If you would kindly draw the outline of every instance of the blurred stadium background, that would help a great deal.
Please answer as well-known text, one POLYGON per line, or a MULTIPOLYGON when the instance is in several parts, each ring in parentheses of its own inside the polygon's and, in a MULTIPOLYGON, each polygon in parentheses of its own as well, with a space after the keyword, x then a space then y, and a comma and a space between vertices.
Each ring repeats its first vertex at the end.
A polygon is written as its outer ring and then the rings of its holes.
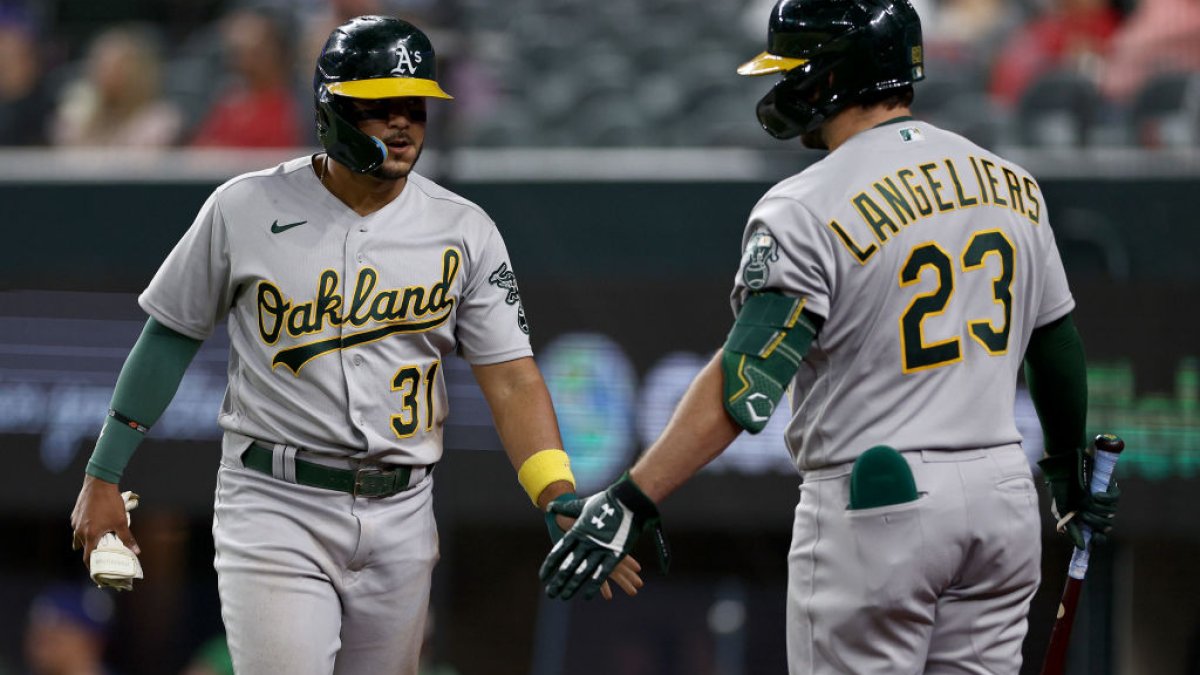
MULTIPOLYGON (((734 76, 735 66, 762 49, 770 0, 274 0, 0 0, 0 209, 3 231, 0 312, 0 608, 0 674, 69 672, 54 665, 98 652, 113 674, 220 673, 221 630, 209 533, 226 344, 220 333, 204 346, 169 412, 131 464, 125 485, 144 496, 135 523, 148 579, 133 594, 98 596, 78 590, 85 572, 70 547, 68 516, 118 368, 144 320, 134 299, 213 187, 237 174, 315 150, 310 83, 313 58, 330 29, 351 15, 393 12, 428 30, 439 52, 442 82, 458 100, 435 108, 420 170, 481 204, 502 227, 519 277, 536 344, 584 490, 605 485, 655 436, 706 353, 720 344, 730 319, 726 301, 746 214, 766 187, 821 157, 766 137, 752 111, 769 83, 734 76)), ((1096 553, 1075 634, 1072 674, 1200 674, 1200 350, 1200 234, 1194 205, 1200 182, 1200 0, 914 0, 925 26, 929 78, 917 87, 916 113, 1025 165, 1041 182, 1077 299, 1090 361, 1091 430, 1121 433, 1129 447, 1120 469, 1125 497, 1114 543, 1096 553)), ((781 418, 759 437, 745 439, 663 506, 676 557, 671 577, 654 576, 638 599, 558 605, 541 600, 535 573, 547 545, 540 518, 528 506, 490 428, 490 417, 464 363, 446 365, 453 407, 436 495, 443 558, 435 575, 428 674, 747 675, 783 673, 785 560, 798 481, 780 442, 781 418)), ((1060 591, 1069 550, 1045 522, 1043 581, 1031 618, 1024 672, 1037 672, 1060 591)), ((1031 457, 1041 451, 1037 419, 1023 397, 1018 410, 1031 457)))

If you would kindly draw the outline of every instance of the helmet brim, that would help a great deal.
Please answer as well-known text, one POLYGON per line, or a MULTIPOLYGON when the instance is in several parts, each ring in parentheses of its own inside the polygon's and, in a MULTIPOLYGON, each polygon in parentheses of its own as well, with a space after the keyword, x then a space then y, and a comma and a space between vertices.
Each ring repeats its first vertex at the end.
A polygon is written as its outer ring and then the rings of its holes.
POLYGON ((782 72, 787 72, 808 63, 808 59, 780 56, 767 52, 763 52, 754 58, 738 67, 737 74, 745 76, 758 76, 782 72))
POLYGON ((400 97, 423 97, 445 99, 454 99, 448 94, 433 80, 407 77, 393 77, 391 78, 378 78, 330 83, 326 86, 331 93, 349 98, 364 99, 378 99, 400 97))

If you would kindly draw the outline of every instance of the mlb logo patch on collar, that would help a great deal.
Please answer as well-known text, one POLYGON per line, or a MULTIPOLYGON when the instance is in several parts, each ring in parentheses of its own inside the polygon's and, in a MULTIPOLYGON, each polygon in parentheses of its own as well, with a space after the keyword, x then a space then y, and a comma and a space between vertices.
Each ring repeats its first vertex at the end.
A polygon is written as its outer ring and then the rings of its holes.
POLYGON ((923 132, 919 128, 913 127, 905 127, 898 130, 904 143, 920 142, 924 140, 923 132))

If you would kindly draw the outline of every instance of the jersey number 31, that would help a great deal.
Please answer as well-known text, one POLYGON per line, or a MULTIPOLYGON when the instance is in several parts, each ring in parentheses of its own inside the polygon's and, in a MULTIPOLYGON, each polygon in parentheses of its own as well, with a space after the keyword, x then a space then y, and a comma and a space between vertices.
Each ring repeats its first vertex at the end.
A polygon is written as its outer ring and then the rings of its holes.
POLYGON ((422 410, 424 414, 424 426, 426 431, 431 430, 435 421, 434 410, 434 386, 441 361, 435 360, 428 367, 423 376, 420 366, 410 365, 400 368, 392 379, 392 391, 400 393, 402 405, 399 414, 391 415, 391 426, 397 437, 401 439, 413 436, 421 426, 422 410), (423 396, 418 396, 423 388, 423 396), (420 387, 423 378, 424 386, 420 387))
MULTIPOLYGON (((906 374, 959 362, 963 359, 961 337, 956 337, 933 343, 925 343, 922 326, 928 317, 943 314, 955 291, 955 274, 953 258, 934 241, 916 246, 910 253, 900 272, 899 283, 902 288, 917 283, 925 268, 932 268, 938 276, 938 286, 933 291, 914 297, 900 318, 899 324, 903 369, 906 374)), ((1003 323, 997 327, 988 319, 967 321, 968 332, 991 356, 1007 353, 1012 313, 1012 291, 1015 249, 1010 240, 998 229, 975 232, 962 253, 960 260, 963 274, 984 268, 987 256, 996 255, 1000 262, 1000 274, 994 278, 992 288, 993 302, 1003 307, 1003 323)))

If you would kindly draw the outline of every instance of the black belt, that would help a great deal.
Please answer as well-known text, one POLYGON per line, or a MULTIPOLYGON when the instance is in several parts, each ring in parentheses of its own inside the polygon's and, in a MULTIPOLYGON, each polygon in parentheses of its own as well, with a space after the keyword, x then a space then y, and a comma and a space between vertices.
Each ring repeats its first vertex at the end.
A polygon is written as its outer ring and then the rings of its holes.
MULTIPOLYGON (((360 469, 339 469, 295 458, 295 478, 297 484, 349 493, 355 496, 370 497, 388 497, 408 489, 412 470, 424 467, 398 466, 393 469, 364 468, 360 469)), ((273 476, 273 448, 254 441, 242 455, 243 466, 273 476)))

